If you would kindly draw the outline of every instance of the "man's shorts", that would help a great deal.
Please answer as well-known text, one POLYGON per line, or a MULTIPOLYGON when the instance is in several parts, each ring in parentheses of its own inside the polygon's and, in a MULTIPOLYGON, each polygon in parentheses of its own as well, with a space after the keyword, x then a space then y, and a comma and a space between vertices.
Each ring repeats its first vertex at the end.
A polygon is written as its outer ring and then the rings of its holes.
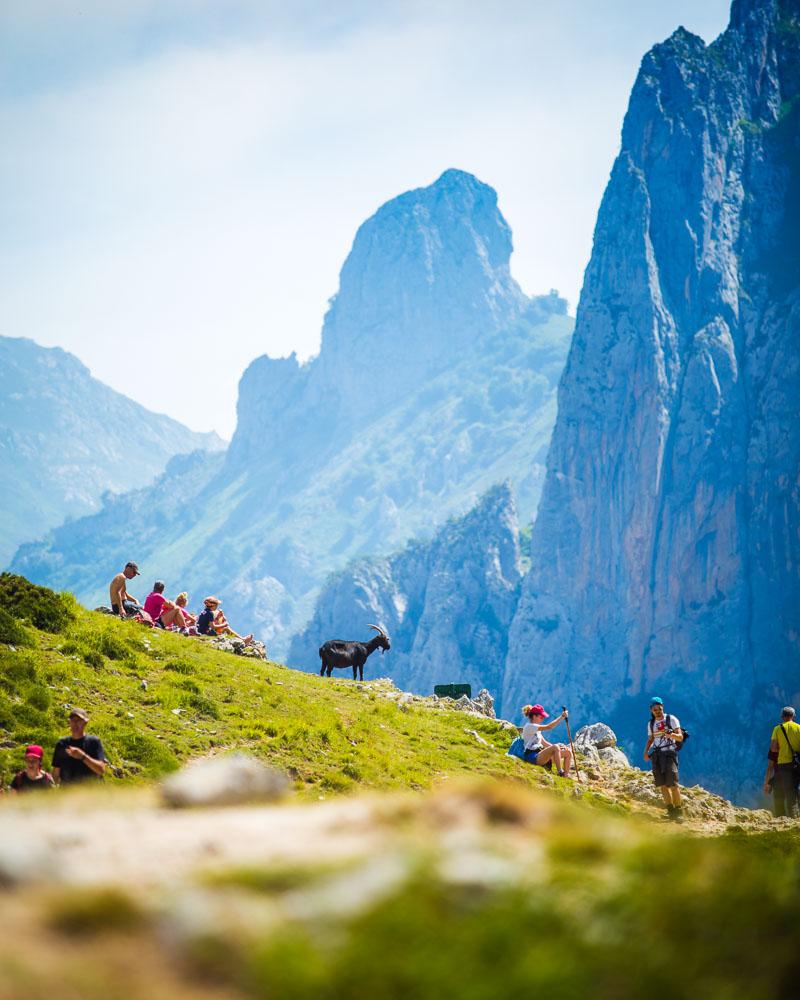
POLYGON ((654 781, 656 787, 676 787, 678 784, 678 763, 677 754, 673 752, 657 752, 652 755, 652 770, 654 781))

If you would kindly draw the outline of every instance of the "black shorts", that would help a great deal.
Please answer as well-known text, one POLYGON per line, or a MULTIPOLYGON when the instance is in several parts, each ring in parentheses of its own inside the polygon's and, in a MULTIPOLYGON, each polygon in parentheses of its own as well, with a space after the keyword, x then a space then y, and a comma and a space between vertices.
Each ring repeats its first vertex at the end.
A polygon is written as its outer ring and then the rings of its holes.
POLYGON ((676 752, 668 752, 657 751, 652 754, 652 770, 654 781, 656 787, 677 787, 678 783, 678 760, 676 752))

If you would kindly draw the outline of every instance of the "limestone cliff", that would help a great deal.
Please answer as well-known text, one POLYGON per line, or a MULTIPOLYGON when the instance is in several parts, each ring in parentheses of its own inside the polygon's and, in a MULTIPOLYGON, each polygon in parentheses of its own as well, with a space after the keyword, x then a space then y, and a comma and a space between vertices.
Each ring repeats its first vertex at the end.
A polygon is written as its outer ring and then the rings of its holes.
POLYGON ((800 118, 800 3, 796 0, 736 0, 727 31, 710 46, 681 28, 645 56, 631 96, 619 152, 600 210, 569 357, 559 388, 559 409, 532 546, 532 564, 511 633, 502 707, 520 703, 534 692, 557 692, 584 714, 603 716, 624 733, 643 734, 648 694, 659 693, 690 728, 703 734, 684 753, 684 766, 711 788, 745 796, 761 776, 770 727, 781 704, 800 700, 800 118))

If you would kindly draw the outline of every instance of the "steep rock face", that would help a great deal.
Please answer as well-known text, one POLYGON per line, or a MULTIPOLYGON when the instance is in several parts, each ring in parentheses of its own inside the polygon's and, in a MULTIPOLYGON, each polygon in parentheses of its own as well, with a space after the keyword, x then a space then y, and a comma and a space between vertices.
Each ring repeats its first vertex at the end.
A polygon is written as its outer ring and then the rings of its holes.
POLYGON ((490 490, 466 516, 449 521, 429 542, 412 542, 402 552, 385 559, 359 561, 335 576, 321 591, 311 622, 291 643, 289 664, 312 671, 319 670, 318 646, 328 638, 368 638, 367 622, 380 623, 391 635, 392 648, 382 659, 376 652, 368 662, 367 672, 370 676, 387 675, 402 689, 429 695, 436 683, 466 682, 472 684, 474 694, 482 687, 498 693, 502 682, 508 631, 518 598, 518 586, 522 576, 516 506, 508 483, 490 490))
POLYGON ((275 441, 292 425, 292 437, 316 448, 346 432, 342 426, 360 430, 378 414, 390 410, 430 379, 447 370, 479 341, 520 321, 531 303, 510 275, 511 230, 498 209, 496 191, 466 172, 450 169, 430 186, 409 191, 388 202, 360 227, 340 275, 340 286, 324 319, 320 354, 305 366, 299 366, 294 355, 287 359, 258 358, 247 370, 240 386, 237 428, 228 457, 232 467, 256 458, 272 463, 276 461, 275 441))
POLYGON ((770 726, 780 705, 800 698, 800 242, 800 6, 796 0, 738 0, 728 30, 709 47, 682 29, 644 58, 623 127, 622 146, 601 206, 570 353, 559 389, 559 410, 532 547, 532 565, 512 630, 502 705, 517 701, 534 680, 539 691, 562 692, 575 710, 607 717, 620 731, 643 734, 648 694, 658 692, 689 727, 706 734, 684 753, 684 767, 711 787, 745 797, 760 778, 770 726))
POLYGON ((98 599, 116 566, 121 527, 143 571, 201 599, 205 590, 220 591, 233 626, 256 631, 278 657, 312 612, 314 600, 326 577, 362 554, 386 555, 413 537, 428 537, 450 516, 464 514, 491 485, 511 478, 524 520, 533 517, 544 474, 544 457, 555 415, 555 390, 566 356, 573 323, 557 293, 527 299, 510 276, 511 237, 493 190, 470 175, 451 169, 429 187, 408 192, 384 206, 360 228, 342 272, 341 287, 325 319, 320 355, 302 366, 295 359, 256 358, 241 379, 237 430, 223 463, 213 462, 190 477, 199 492, 188 497, 186 476, 162 479, 150 498, 137 497, 124 521, 113 504, 84 525, 68 526, 42 543, 19 552, 14 569, 55 587, 67 587, 88 602, 98 599), (184 499, 180 506, 168 502, 173 491, 184 499))
POLYGON ((93 378, 87 368, 74 356, 58 348, 44 348, 27 339, 0 337, 0 494, 3 498, 3 517, 0 521, 0 566, 5 566, 20 543, 38 538, 68 517, 80 516, 99 508, 104 492, 120 493, 150 483, 164 468, 170 457, 181 452, 222 449, 223 443, 215 434, 194 433, 175 420, 148 410, 93 378))

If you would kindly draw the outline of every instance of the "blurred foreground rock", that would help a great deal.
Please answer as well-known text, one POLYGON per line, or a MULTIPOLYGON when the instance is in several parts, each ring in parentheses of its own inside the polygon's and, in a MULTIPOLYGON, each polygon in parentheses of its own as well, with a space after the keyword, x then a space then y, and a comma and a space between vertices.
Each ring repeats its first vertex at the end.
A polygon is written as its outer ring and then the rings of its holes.
POLYGON ((289 780, 284 774, 263 764, 254 758, 239 754, 206 759, 193 762, 165 779, 161 787, 162 797, 166 804, 174 808, 187 807, 233 805, 249 802, 260 802, 273 801, 289 790, 289 780))

